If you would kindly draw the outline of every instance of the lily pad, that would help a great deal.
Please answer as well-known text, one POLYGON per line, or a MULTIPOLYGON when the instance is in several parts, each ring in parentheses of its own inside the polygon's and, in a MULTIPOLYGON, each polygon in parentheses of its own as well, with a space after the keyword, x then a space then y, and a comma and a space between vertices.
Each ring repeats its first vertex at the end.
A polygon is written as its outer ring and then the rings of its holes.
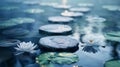
POLYGON ((41 38, 39 42, 41 48, 42 46, 44 49, 45 51, 45 49, 51 51, 75 51, 78 47, 79 42, 76 40, 66 36, 47 36, 49 37, 45 37, 41 38))
POLYGON ((32 13, 38 14, 39 13, 43 13, 44 11, 44 10, 37 8, 33 9, 28 9, 24 10, 24 12, 34 14, 32 13))
POLYGON ((112 61, 109 61, 105 63, 105 67, 120 67, 120 60, 116 60, 112 61))
POLYGON ((7 36, 14 37, 24 36, 28 34, 29 32, 30 31, 20 28, 15 28, 13 29, 8 29, 3 31, 2 34, 7 36))
POLYGON ((107 35, 105 35, 106 40, 114 41, 119 42, 120 42, 120 37, 113 36, 107 35))
POLYGON ((107 35, 115 37, 120 37, 120 32, 109 32, 111 33, 107 33, 107 35))
POLYGON ((2 29, 10 27, 21 24, 26 23, 31 23, 35 22, 35 20, 31 18, 15 18, 8 20, 4 21, 0 21, 0 29, 2 29))
POLYGON ((50 25, 45 25, 40 27, 39 30, 40 32, 44 32, 52 34, 64 34, 65 33, 66 34, 71 32, 72 30, 72 28, 71 27, 67 25, 57 24, 48 24, 50 25))
POLYGON ((68 53, 63 52, 63 53, 49 52, 47 53, 46 53, 39 55, 36 59, 37 63, 39 63, 41 65, 45 65, 50 63, 57 64, 70 64, 74 63, 78 61, 78 56, 76 54, 68 53))

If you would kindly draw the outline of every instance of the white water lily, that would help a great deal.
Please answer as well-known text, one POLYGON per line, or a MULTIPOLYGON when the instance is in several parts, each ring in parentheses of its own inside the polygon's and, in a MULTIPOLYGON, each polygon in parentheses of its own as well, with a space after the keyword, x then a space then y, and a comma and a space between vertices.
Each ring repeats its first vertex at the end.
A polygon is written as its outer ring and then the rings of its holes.
POLYGON ((105 37, 101 34, 86 34, 83 38, 83 43, 84 41, 85 45, 92 46, 96 45, 101 46, 105 46, 105 37))
POLYGON ((33 44, 35 43, 32 43, 31 41, 29 42, 21 42, 21 43, 17 45, 18 46, 14 48, 19 51, 32 53, 36 51, 34 49, 38 46, 33 44))
POLYGON ((105 37, 101 34, 87 34, 84 36, 82 41, 83 41, 85 45, 83 49, 82 50, 86 52, 90 52, 95 53, 99 51, 100 50, 99 47, 101 46, 105 46, 105 37))

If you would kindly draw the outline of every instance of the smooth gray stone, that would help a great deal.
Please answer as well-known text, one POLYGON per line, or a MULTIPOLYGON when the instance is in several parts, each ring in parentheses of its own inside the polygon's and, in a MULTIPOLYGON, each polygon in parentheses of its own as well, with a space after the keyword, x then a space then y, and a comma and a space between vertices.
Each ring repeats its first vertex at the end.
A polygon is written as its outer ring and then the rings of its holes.
POLYGON ((50 16, 52 17, 48 17, 48 21, 56 23, 68 23, 73 21, 74 19, 69 17, 59 16, 50 16))
POLYGON ((71 51, 75 49, 77 48, 75 47, 78 47, 79 42, 76 40, 66 36, 47 36, 49 37, 44 37, 39 40, 40 47, 44 47, 46 50, 47 48, 50 49, 52 51, 59 49, 57 50, 60 51, 66 51, 64 50, 68 51, 66 50, 70 51, 69 50, 71 51))
POLYGON ((88 12, 92 9, 85 7, 82 7, 78 8, 72 8, 68 9, 71 11, 78 12, 88 12))
POLYGON ((53 5, 54 8, 63 9, 68 9, 72 6, 68 5, 53 5))
POLYGON ((61 24, 47 24, 49 25, 44 25, 39 28, 40 33, 43 32, 53 34, 64 34, 71 33, 72 32, 72 28, 70 26, 61 24))

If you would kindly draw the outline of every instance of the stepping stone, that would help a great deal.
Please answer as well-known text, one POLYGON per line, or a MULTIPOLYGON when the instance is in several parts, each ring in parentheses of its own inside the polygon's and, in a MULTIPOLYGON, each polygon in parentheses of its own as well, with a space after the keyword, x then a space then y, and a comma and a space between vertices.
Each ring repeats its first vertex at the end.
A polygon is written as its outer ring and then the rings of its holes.
POLYGON ((83 13, 79 12, 71 12, 66 10, 60 14, 63 16, 72 17, 80 17, 84 15, 83 13))
POLYGON ((8 40, 1 40, 0 43, 0 47, 11 47, 15 46, 20 43, 20 41, 15 39, 14 40, 12 39, 8 40))
POLYGON ((105 67, 120 67, 120 60, 115 60, 111 61, 107 61, 105 64, 105 67))
POLYGON ((73 52, 77 50, 78 48, 78 44, 80 43, 76 40, 66 36, 47 36, 49 37, 44 37, 39 40, 40 48, 45 51, 47 50, 52 51, 60 51, 73 52))
POLYGON ((78 8, 72 8, 68 9, 71 11, 78 12, 88 12, 92 9, 85 7, 82 7, 78 8))
POLYGON ((71 27, 67 25, 57 24, 48 24, 50 25, 45 25, 40 27, 39 30, 40 33, 43 32, 50 34, 68 34, 72 32, 72 28, 71 27))
POLYGON ((38 8, 35 8, 31 9, 27 9, 22 12, 34 14, 35 12, 35 14, 42 13, 45 11, 43 10, 38 8))
POLYGON ((52 7, 56 8, 61 9, 68 9, 72 6, 68 5, 55 5, 52 7))
POLYGON ((95 5, 91 3, 79 3, 78 6, 83 7, 93 7, 95 5))
POLYGON ((38 5, 45 6, 54 6, 58 5, 58 3, 52 2, 50 2, 52 3, 48 2, 43 3, 45 2, 41 3, 38 5))
POLYGON ((2 34, 10 37, 19 37, 24 36, 30 33, 28 32, 30 31, 20 28, 15 28, 13 29, 8 29, 3 31, 2 34))
POLYGON ((69 17, 59 16, 51 16, 53 17, 49 17, 48 20, 49 21, 55 23, 69 23, 73 21, 74 19, 69 17))
POLYGON ((0 21, 0 29, 4 29, 10 27, 21 24, 26 23, 34 23, 36 21, 34 19, 30 18, 24 18, 18 17, 20 18, 15 18, 4 21, 0 21), (11 22, 12 22, 12 23, 11 24, 11 22))

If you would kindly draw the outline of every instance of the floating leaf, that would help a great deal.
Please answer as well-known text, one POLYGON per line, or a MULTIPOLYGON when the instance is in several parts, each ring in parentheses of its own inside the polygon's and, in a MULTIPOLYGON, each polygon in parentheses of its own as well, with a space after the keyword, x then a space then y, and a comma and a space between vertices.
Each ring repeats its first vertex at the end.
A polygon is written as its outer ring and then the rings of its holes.
POLYGON ((116 37, 120 37, 120 31, 118 32, 113 32, 107 33, 107 35, 116 37))
POLYGON ((120 60, 116 60, 112 61, 109 61, 105 63, 105 67, 120 67, 120 60))
POLYGON ((120 37, 113 36, 107 35, 105 35, 106 40, 114 41, 119 42, 120 42, 120 37))

